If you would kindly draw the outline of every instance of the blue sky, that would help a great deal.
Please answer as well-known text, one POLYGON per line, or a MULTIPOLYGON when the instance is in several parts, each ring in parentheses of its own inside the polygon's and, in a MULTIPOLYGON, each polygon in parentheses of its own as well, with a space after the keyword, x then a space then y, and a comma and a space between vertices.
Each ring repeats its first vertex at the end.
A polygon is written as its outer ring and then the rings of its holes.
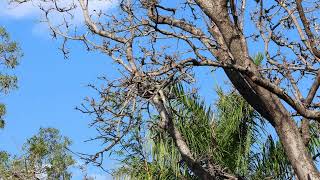
MULTIPOLYGON (((37 133, 40 127, 54 127, 59 129, 63 135, 70 137, 73 141, 72 149, 76 152, 87 152, 92 153, 99 148, 98 143, 84 143, 84 141, 95 135, 95 130, 87 128, 91 118, 73 109, 81 103, 83 98, 92 95, 93 91, 85 86, 88 84, 96 82, 99 75, 108 74, 113 71, 110 59, 105 56, 98 53, 90 52, 85 51, 81 46, 75 43, 70 45, 72 52, 69 60, 65 60, 58 48, 60 44, 54 40, 50 39, 48 32, 43 25, 38 25, 39 15, 31 5, 18 10, 9 10, 0 12, 0 25, 5 27, 10 33, 12 38, 20 43, 24 55, 19 66, 15 71, 19 79, 19 88, 13 91, 8 95, 0 95, 0 101, 7 105, 6 125, 5 129, 0 131, 0 149, 15 153, 21 152, 21 148, 26 139, 37 133)), ((97 179, 109 179, 109 176, 105 177, 101 171, 91 169, 90 173, 97 177, 97 179)), ((107 166, 113 166, 114 162, 109 162, 107 166)), ((73 179, 80 179, 76 175, 73 179)), ((0 3, 2 9, 4 5, 0 3)))

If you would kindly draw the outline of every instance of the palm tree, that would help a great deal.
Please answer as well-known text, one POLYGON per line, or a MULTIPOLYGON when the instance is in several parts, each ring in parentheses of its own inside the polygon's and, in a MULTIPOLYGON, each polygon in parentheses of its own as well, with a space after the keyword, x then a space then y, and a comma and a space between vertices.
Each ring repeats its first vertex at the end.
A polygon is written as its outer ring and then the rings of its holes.
MULTIPOLYGON (((179 129, 193 153, 194 157, 201 161, 205 167, 206 161, 217 162, 217 167, 236 174, 244 179, 292 179, 294 176, 294 172, 285 155, 282 147, 279 141, 271 135, 265 133, 268 127, 258 113, 235 91, 226 94, 220 89, 216 90, 219 96, 215 111, 205 105, 198 95, 191 94, 187 94, 181 85, 179 85, 173 88, 173 92, 177 98, 171 102, 172 109, 175 115, 175 124, 179 129)), ((139 130, 136 131, 136 143, 131 149, 131 155, 126 154, 122 162, 122 167, 115 170, 114 175, 117 179, 198 179, 183 161, 173 141, 166 133, 155 127, 150 129, 149 133, 144 138, 139 134, 139 130)), ((314 124, 311 129, 312 138, 309 146, 310 152, 313 156, 318 156, 320 142, 317 135, 318 131, 314 124)), ((155 123, 159 117, 153 117, 155 123)))

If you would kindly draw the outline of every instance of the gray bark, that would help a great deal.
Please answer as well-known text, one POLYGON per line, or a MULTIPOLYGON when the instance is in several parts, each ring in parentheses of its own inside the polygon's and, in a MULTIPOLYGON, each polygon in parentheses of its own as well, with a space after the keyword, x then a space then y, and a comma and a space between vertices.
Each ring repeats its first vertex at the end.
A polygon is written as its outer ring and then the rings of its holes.
MULTIPOLYGON (((285 150, 285 152, 295 172, 300 180, 320 179, 319 173, 314 164, 312 159, 308 153, 298 128, 296 124, 278 97, 271 93, 271 92, 256 84, 251 80, 249 76, 237 71, 225 69, 227 75, 233 84, 240 93, 248 102, 256 110, 273 125, 276 130, 282 144, 285 150)), ((230 61, 230 55, 230 53, 233 57, 232 62, 244 66, 256 73, 255 75, 261 76, 258 71, 256 66, 250 58, 248 53, 247 46, 244 36, 240 30, 232 23, 229 17, 227 9, 227 1, 223 0, 213 0, 209 1, 205 0, 196 0, 197 4, 201 7, 204 12, 215 24, 220 34, 216 34, 216 36, 222 35, 224 40, 219 42, 226 47, 228 52, 222 52, 218 58, 221 61, 230 61)))

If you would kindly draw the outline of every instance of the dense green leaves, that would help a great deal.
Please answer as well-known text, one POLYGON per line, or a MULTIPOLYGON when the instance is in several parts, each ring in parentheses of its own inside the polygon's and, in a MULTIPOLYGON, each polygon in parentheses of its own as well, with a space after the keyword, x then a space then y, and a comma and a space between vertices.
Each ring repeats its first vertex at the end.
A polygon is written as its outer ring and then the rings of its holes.
POLYGON ((286 157, 284 153, 285 153, 280 143, 281 142, 276 141, 270 136, 268 136, 266 141, 262 146, 261 150, 258 155, 258 159, 255 161, 256 165, 255 173, 253 175, 253 179, 265 178, 266 179, 281 179, 285 180, 288 179, 292 179, 294 175, 292 167, 289 164, 289 162, 286 157))
MULTIPOLYGON (((217 91, 219 98, 216 104, 216 110, 212 112, 198 96, 185 93, 182 86, 174 87, 174 93, 178 98, 170 103, 175 115, 175 124, 179 129, 192 152, 194 157, 202 162, 210 161, 218 166, 238 175, 250 179, 263 179, 266 177, 273 179, 284 179, 292 176, 292 169, 284 154, 281 144, 270 136, 264 135, 265 127, 259 118, 261 118, 247 102, 238 94, 234 91, 226 94, 219 89, 217 91)), ((152 129, 151 133, 142 142, 141 148, 134 149, 145 156, 127 156, 123 162, 125 165, 116 171, 114 175, 119 178, 128 177, 135 179, 197 179, 192 172, 183 161, 171 138, 165 133, 158 129, 152 129)))
POLYGON ((255 137, 259 135, 257 134, 259 126, 255 126, 256 124, 255 119, 255 115, 254 111, 252 107, 248 105, 244 99, 235 92, 231 92, 230 94, 223 94, 222 90, 218 90, 219 100, 217 104, 217 126, 215 130, 217 145, 219 149, 217 157, 219 162, 234 172, 243 176, 247 176, 251 168, 250 163, 251 147, 256 141, 255 137))
POLYGON ((71 155, 67 150, 71 143, 69 139, 60 135, 58 130, 53 128, 41 128, 38 134, 28 139, 23 148, 24 155, 20 156, 10 157, 9 153, 3 152, 0 153, 0 177, 6 179, 11 180, 20 179, 29 179, 44 178, 50 180, 54 180, 58 179, 67 180, 71 179, 71 173, 67 170, 70 166, 74 165, 75 162, 71 155))
POLYGON ((0 79, 0 83, 1 91, 6 93, 9 90, 16 87, 17 78, 13 75, 8 73, 8 69, 14 69, 19 63, 19 59, 22 55, 21 51, 17 43, 16 42, 11 40, 9 35, 6 30, 2 27, 0 27, 0 60, 2 67, 1 65, 0 79))
POLYGON ((264 55, 263 54, 259 52, 260 53, 258 53, 254 56, 253 60, 256 65, 260 66, 264 58, 264 55))

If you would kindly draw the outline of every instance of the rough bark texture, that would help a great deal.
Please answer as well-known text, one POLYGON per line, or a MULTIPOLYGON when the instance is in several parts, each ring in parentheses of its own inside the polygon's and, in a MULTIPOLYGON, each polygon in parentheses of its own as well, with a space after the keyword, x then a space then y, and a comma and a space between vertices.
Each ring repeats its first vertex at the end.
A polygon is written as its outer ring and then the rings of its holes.
MULTIPOLYGON (((270 92, 252 82, 248 76, 238 71, 234 71, 229 69, 224 69, 227 75, 233 84, 245 99, 265 118, 273 125, 277 132, 290 162, 300 180, 316 179, 320 179, 319 174, 313 162, 306 149, 298 128, 296 124, 277 96, 274 95, 270 92)), ((238 64, 245 66, 255 73, 259 74, 257 68, 249 57, 245 40, 243 35, 230 20, 227 10, 227 1, 221 0, 219 1, 215 0, 213 1, 197 0, 198 5, 201 7, 208 17, 210 17, 223 37, 223 41, 218 42, 226 46, 226 52, 222 52, 219 58, 220 61, 227 61, 231 54, 233 57, 232 62, 238 64)))

